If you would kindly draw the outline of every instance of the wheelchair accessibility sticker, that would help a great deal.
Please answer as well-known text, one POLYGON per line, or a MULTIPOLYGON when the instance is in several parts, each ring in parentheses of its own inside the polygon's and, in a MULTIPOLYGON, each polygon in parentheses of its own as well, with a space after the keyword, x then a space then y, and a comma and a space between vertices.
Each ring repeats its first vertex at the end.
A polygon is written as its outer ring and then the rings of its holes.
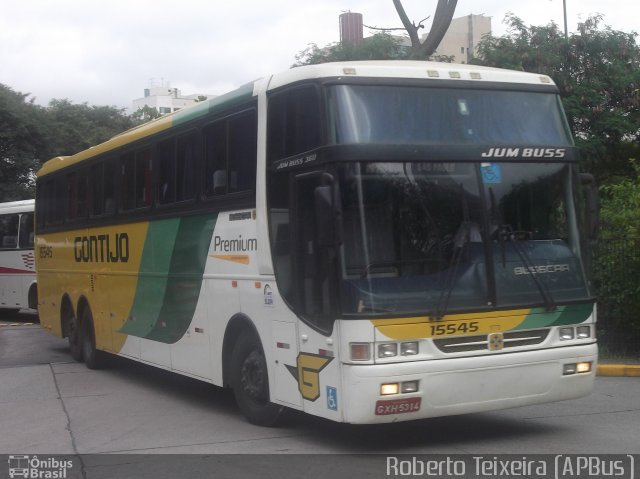
POLYGON ((327 397, 327 405, 328 409, 335 411, 337 411, 338 407, 337 402, 337 389, 334 387, 328 386, 326 387, 327 397))
POLYGON ((481 169, 482 179, 484 184, 501 184, 502 180, 500 165, 496 163, 481 163, 481 169))

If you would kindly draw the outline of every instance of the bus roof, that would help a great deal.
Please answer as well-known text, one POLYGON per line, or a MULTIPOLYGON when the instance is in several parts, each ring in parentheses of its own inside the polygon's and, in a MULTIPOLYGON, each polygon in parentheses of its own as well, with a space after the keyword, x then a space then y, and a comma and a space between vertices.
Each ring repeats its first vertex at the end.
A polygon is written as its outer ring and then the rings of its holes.
POLYGON ((549 76, 533 73, 472 65, 422 61, 389 60, 385 61, 365 61, 326 63, 295 68, 275 75, 269 81, 269 90, 300 81, 329 77, 358 77, 397 78, 443 80, 467 80, 471 81, 537 85, 555 85, 549 76))
POLYGON ((103 143, 70 156, 57 157, 47 161, 37 173, 38 178, 93 157, 106 153, 133 142, 207 115, 215 111, 223 111, 236 105, 249 101, 259 89, 273 90, 293 83, 324 78, 399 78, 453 81, 491 82, 495 83, 554 86, 553 81, 545 75, 471 65, 420 61, 362 61, 329 63, 297 67, 272 76, 246 84, 226 94, 209 99, 147 123, 120 134, 103 143))
POLYGON ((28 199, 30 200, 25 200, 9 202, 0 203, 0 214, 15 213, 30 212, 34 210, 35 199, 28 199))

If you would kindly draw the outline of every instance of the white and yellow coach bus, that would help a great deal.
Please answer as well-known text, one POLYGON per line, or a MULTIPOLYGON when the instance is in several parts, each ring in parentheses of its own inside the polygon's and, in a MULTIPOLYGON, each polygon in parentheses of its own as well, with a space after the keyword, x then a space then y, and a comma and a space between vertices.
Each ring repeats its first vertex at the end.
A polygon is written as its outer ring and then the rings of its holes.
POLYGON ((597 357, 594 298, 590 292, 585 255, 592 221, 576 166, 577 156, 554 83, 546 76, 471 66, 420 62, 362 62, 301 67, 263 79, 122 134, 74 156, 51 159, 37 176, 37 259, 41 323, 54 334, 69 338, 71 354, 94 369, 108 352, 233 389, 241 411, 255 424, 273 425, 284 408, 297 409, 338 422, 361 423, 390 422, 518 406, 581 397, 591 391, 597 357))

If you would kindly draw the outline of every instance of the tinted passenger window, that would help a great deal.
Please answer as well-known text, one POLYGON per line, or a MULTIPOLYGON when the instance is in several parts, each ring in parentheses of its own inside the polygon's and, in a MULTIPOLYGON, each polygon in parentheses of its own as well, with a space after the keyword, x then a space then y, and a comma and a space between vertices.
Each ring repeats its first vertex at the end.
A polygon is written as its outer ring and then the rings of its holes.
POLYGON ((115 164, 114 160, 107 160, 91 167, 89 174, 89 182, 92 186, 90 197, 91 204, 89 209, 92 216, 97 216, 105 214, 113 214, 115 211, 115 164))
POLYGON ((126 211, 139 208, 150 207, 152 200, 152 175, 151 150, 143 150, 134 154, 129 153, 121 157, 121 183, 122 187, 121 208, 126 211))
POLYGON ((206 168, 205 195, 215 197, 237 192, 255 190, 255 177, 257 146, 257 123, 255 109, 233 117, 216 122, 205 129, 205 158, 206 168))
POLYGON ((181 138, 168 140, 160 144, 158 148, 159 162, 158 191, 158 202, 163 205, 193 199, 195 195, 195 170, 198 135, 193 134, 181 138))
POLYGON ((279 93, 270 99, 268 118, 268 144, 269 160, 273 161, 305 152, 320 146, 321 138, 320 103, 318 89, 313 85, 279 93))
POLYGON ((0 248, 5 249, 16 248, 18 244, 18 238, 19 216, 18 214, 13 214, 9 215, 0 216, 0 248))

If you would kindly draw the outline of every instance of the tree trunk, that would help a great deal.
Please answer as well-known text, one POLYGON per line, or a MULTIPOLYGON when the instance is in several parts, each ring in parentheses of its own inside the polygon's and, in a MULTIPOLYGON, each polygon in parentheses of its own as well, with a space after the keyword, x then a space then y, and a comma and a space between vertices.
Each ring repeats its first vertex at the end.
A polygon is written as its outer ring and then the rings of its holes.
POLYGON ((410 21, 404 9, 400 0, 393 0, 393 3, 400 18, 408 34, 411 41, 411 51, 410 58, 418 60, 427 60, 436 50, 449 27, 455 11, 457 0, 438 0, 438 2, 431 29, 423 43, 421 42, 418 32, 422 25, 416 25, 410 21))

